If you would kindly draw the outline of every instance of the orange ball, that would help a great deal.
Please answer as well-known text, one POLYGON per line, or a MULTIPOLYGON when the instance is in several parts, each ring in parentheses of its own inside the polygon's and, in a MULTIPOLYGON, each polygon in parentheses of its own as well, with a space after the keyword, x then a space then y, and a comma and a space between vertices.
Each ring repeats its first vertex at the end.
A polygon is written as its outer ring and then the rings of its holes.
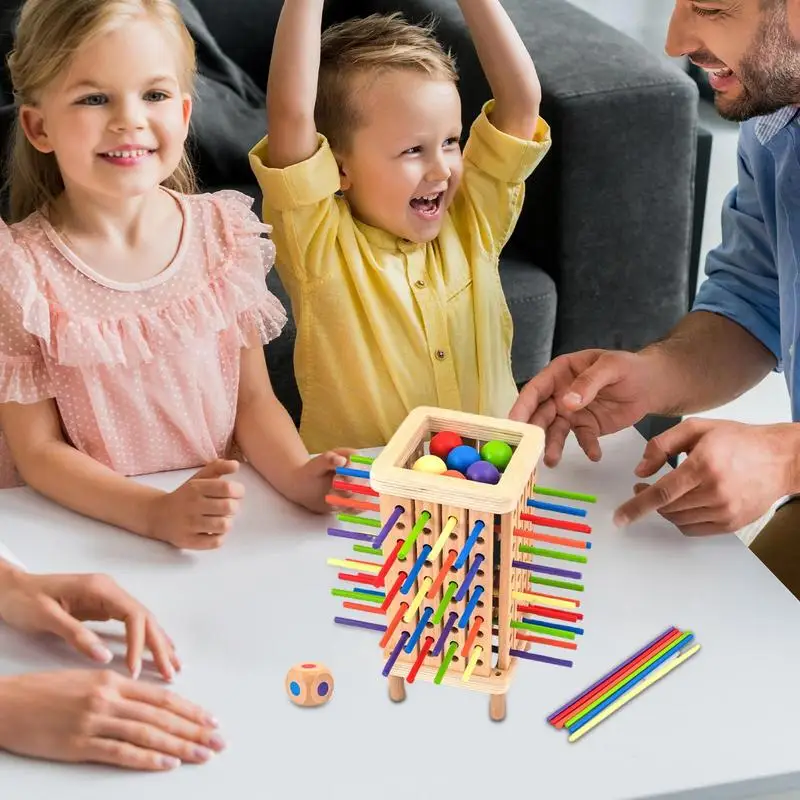
POLYGON ((441 474, 443 475, 466 480, 466 477, 460 472, 456 470, 447 470, 441 474))

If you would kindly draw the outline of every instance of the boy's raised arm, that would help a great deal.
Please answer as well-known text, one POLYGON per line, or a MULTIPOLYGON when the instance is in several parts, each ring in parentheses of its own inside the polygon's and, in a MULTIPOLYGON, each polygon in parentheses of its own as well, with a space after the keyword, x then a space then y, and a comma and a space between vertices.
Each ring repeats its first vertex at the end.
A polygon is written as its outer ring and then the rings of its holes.
POLYGON ((523 139, 531 139, 537 128, 541 98, 541 87, 532 59, 514 25, 501 4, 500 0, 458 0, 460 6, 495 101, 492 117, 492 124, 505 133, 523 139))
POLYGON ((285 0, 277 27, 270 66, 267 91, 268 149, 268 167, 282 168, 307 160, 318 150, 318 139, 314 117, 320 60, 321 30, 324 0, 285 0))

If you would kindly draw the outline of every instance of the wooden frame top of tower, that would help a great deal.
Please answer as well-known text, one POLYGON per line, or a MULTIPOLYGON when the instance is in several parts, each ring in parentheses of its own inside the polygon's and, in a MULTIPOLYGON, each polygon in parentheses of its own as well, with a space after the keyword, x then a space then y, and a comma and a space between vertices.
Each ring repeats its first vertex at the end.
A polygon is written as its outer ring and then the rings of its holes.
POLYGON ((530 478, 543 453, 545 437, 544 431, 539 427, 510 420, 502 420, 463 412, 427 407, 418 407, 411 412, 373 463, 370 473, 371 487, 382 494, 481 510, 498 514, 507 514, 515 510, 530 478), (483 442, 494 440, 504 441, 514 448, 513 456, 497 484, 486 484, 454 477, 420 472, 412 470, 410 460, 416 455, 421 444, 432 435, 442 431, 452 431, 465 439, 483 442))

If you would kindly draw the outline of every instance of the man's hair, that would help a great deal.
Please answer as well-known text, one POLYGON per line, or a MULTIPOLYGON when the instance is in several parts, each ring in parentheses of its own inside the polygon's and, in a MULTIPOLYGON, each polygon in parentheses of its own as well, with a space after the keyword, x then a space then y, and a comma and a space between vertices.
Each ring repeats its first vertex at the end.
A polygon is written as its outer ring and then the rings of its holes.
POLYGON ((407 70, 427 74, 430 78, 458 81, 455 58, 435 39, 433 21, 419 25, 407 22, 399 12, 388 15, 374 14, 334 25, 325 30, 322 37, 318 88, 315 112, 316 127, 328 140, 333 149, 344 153, 349 148, 353 130, 365 120, 355 97, 353 81, 354 76, 368 75, 373 76, 389 70, 407 70))

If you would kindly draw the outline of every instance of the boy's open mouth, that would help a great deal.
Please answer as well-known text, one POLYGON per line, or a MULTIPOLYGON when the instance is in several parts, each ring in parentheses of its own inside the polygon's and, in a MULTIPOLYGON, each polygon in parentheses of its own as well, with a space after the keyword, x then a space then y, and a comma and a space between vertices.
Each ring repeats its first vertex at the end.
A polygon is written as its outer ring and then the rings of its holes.
POLYGON ((444 192, 440 192, 432 194, 414 198, 409 202, 411 206, 421 217, 434 217, 439 212, 444 196, 444 192))

